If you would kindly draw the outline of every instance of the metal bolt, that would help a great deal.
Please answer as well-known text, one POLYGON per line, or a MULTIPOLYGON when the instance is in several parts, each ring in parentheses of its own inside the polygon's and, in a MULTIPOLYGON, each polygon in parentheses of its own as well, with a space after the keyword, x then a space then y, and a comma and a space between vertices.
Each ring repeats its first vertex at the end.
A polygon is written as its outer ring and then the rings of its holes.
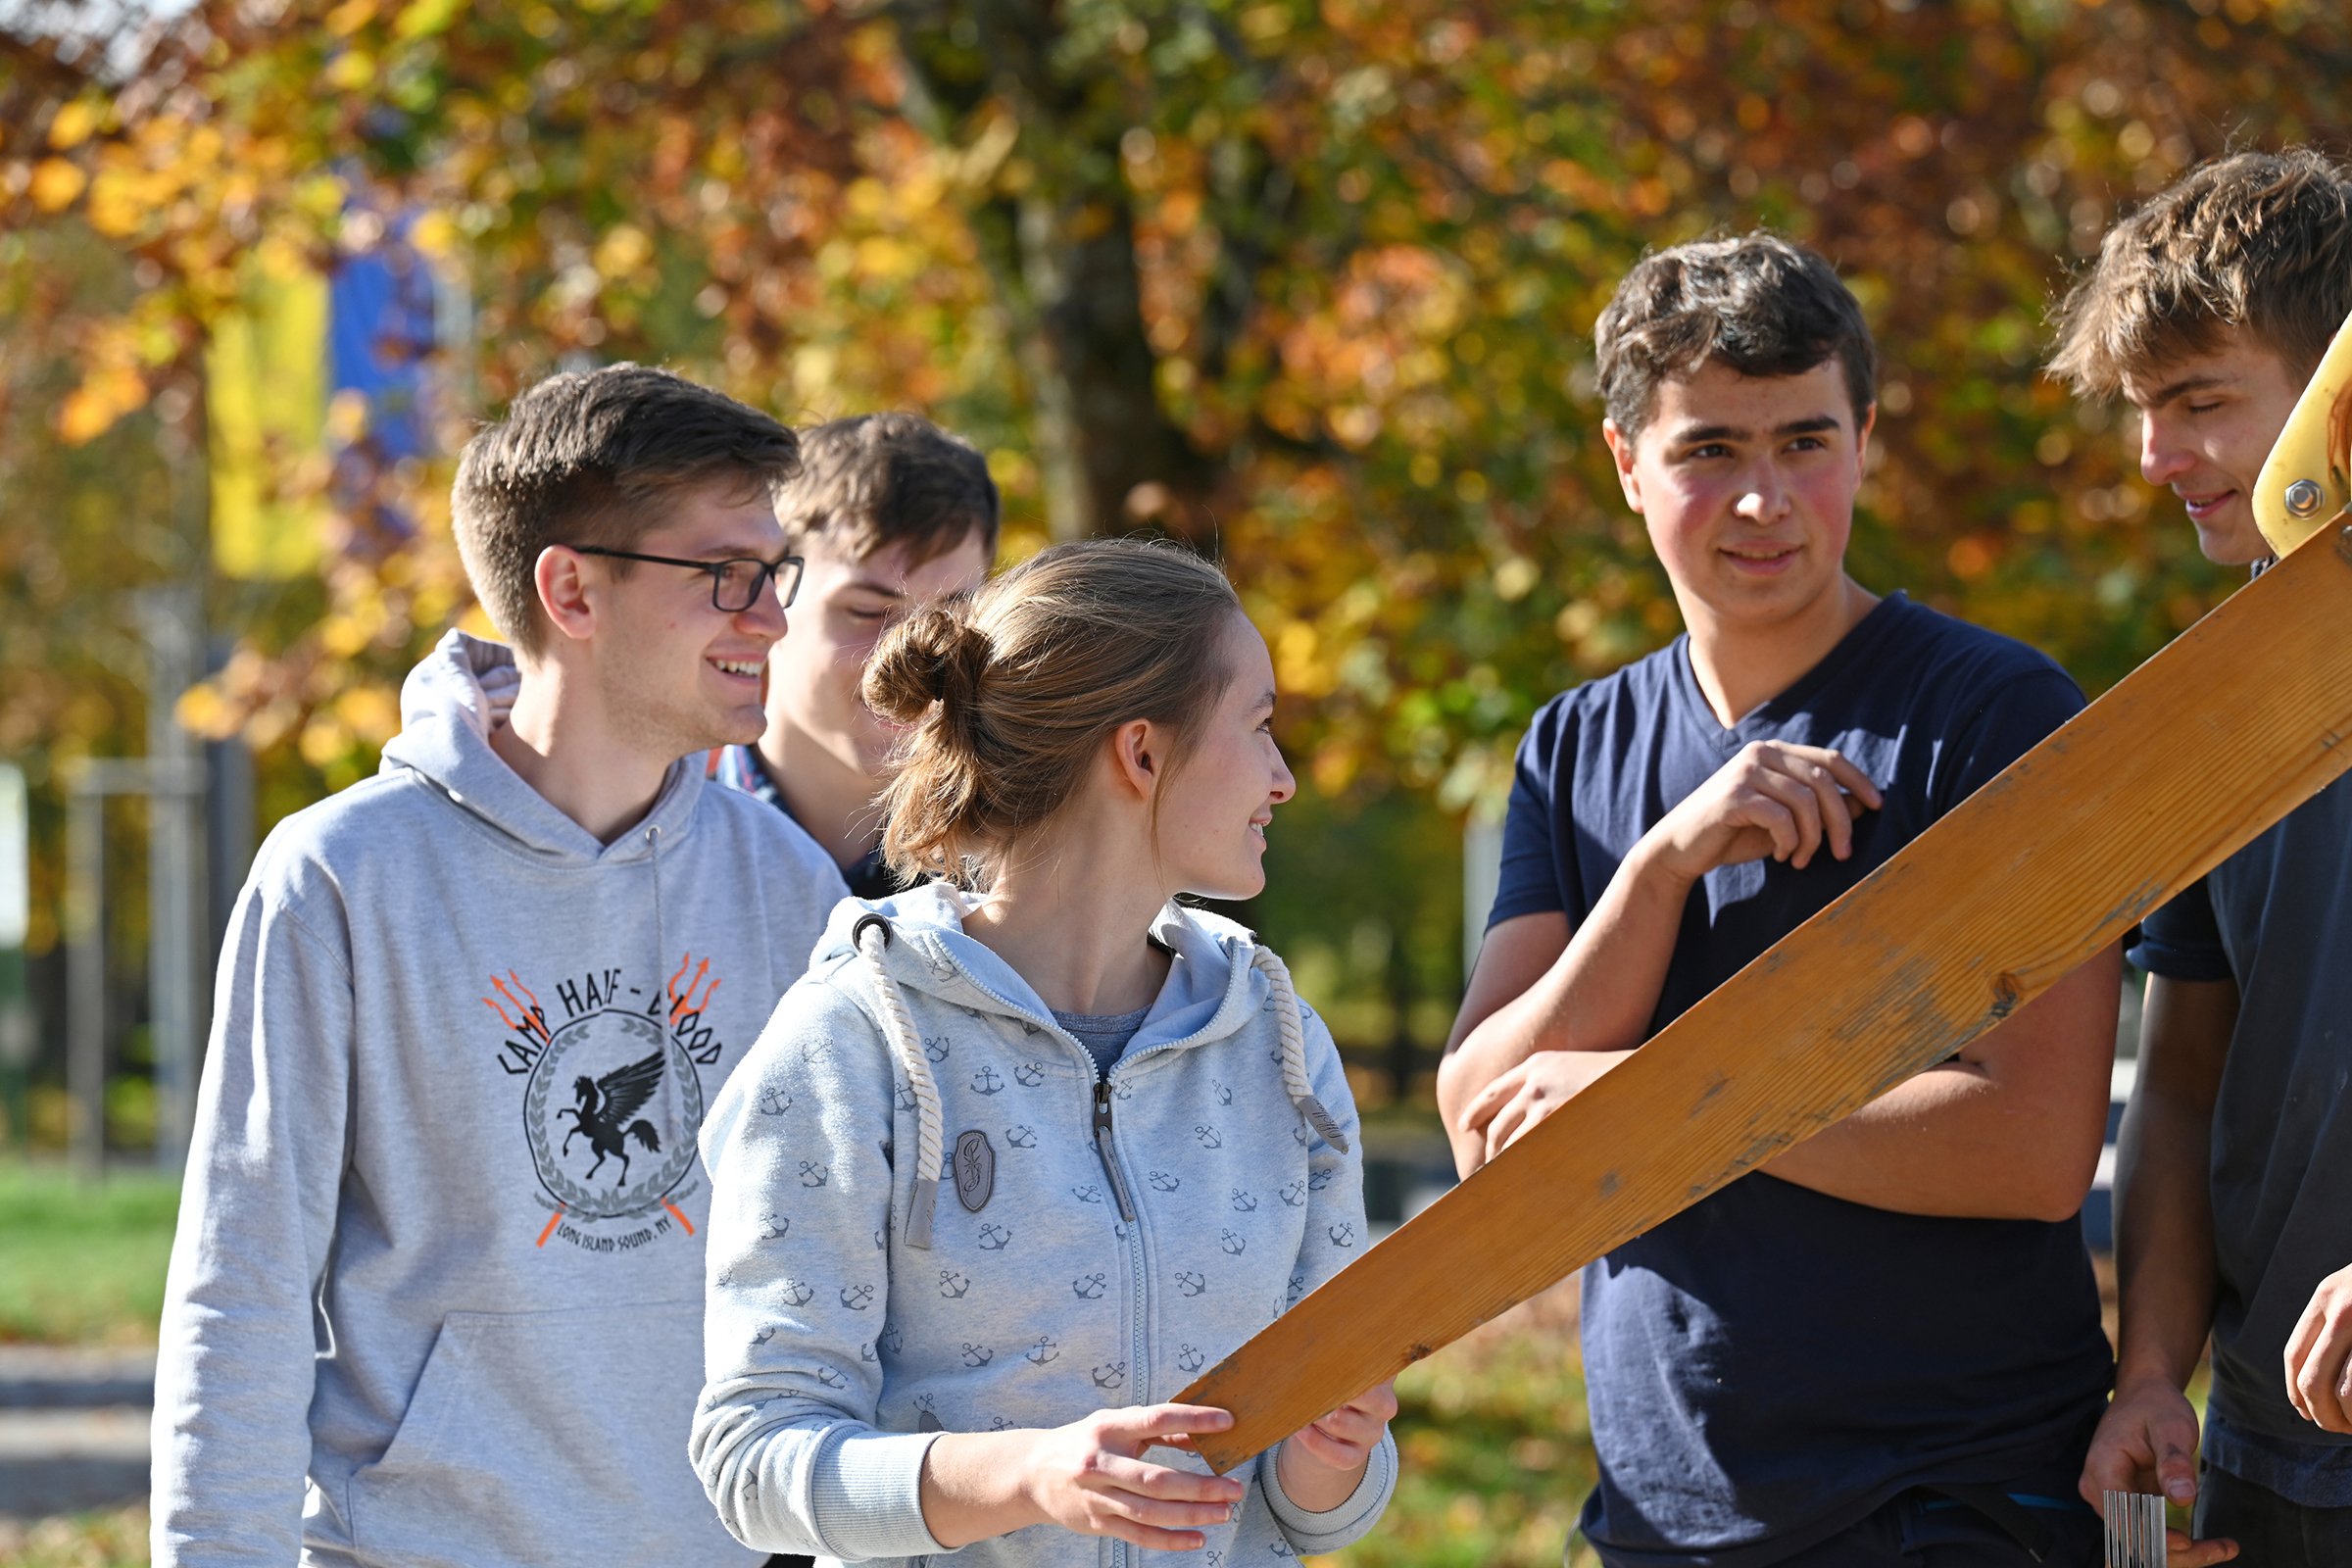
POLYGON ((2308 517, 2317 513, 2324 501, 2324 492, 2320 484, 2308 478, 2295 480, 2286 487, 2283 498, 2286 511, 2295 517, 2308 517))

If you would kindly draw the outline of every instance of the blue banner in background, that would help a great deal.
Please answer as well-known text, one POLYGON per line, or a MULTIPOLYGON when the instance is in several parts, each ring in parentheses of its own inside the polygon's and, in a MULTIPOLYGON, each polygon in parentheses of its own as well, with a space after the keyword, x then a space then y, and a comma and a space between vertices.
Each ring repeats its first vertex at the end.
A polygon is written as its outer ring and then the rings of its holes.
POLYGON ((243 306, 215 322, 208 357, 214 546, 217 564, 225 576, 280 580, 315 572, 327 554, 380 557, 413 537, 416 520, 402 508, 401 465, 434 456, 446 355, 439 326, 446 285, 412 237, 416 213, 384 214, 354 195, 345 212, 344 250, 320 272, 300 254, 252 259, 243 306))
POLYGON ((414 215, 402 214, 385 220, 380 239, 340 260, 329 279, 328 347, 330 389, 327 437, 333 461, 331 494, 352 528, 351 546, 364 552, 392 548, 414 533, 414 521, 399 508, 390 482, 397 465, 431 451, 438 303, 435 276, 410 235, 414 215))

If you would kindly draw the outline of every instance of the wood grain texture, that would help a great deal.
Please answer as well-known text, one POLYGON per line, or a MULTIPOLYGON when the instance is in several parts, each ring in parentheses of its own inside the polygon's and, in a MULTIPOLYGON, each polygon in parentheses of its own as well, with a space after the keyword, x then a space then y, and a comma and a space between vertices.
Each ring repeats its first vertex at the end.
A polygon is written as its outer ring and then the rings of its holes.
POLYGON ((1580 1096, 1176 1396, 1233 1411, 1233 1430, 1196 1441, 1222 1472, 1942 1059, 2112 943, 2138 920, 2352 765, 2352 532, 2345 515, 2190 629, 1828 907, 1752 961, 1580 1096))

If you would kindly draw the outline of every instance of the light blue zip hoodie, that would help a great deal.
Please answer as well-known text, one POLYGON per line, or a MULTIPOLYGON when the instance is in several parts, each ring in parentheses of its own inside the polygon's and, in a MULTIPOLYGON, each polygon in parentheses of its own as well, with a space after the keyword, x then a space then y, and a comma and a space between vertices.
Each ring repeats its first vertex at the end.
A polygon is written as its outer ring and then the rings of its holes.
MULTIPOLYGON (((704 1155, 713 1180, 704 1393, 692 1435, 695 1464, 726 1526, 749 1545, 840 1561, 921 1560, 944 1550, 924 1525, 919 1474, 933 1433, 1058 1426, 1097 1409, 1163 1402, 1363 1251, 1366 1236, 1353 1104, 1328 1030, 1297 1002, 1280 961, 1232 921, 1169 905, 1152 934, 1173 956, 1161 994, 1107 1075, 1018 974, 962 929, 960 896, 939 884, 838 908, 808 976, 794 986, 704 1125, 704 1155)), ((1308 1514, 1281 1493, 1273 1450, 1254 1462, 1240 1514, 1187 1560, 1226 1568, 1337 1549, 1372 1528, 1396 1484, 1394 1442, 1385 1438, 1357 1493, 1331 1513, 1308 1514)), ((956 1563, 1109 1567, 1143 1555, 1125 1544, 1043 1525, 961 1548, 956 1563)), ((1195 1456, 1158 1448, 1154 1460, 1202 1468, 1195 1456)))
POLYGON ((705 1205, 695 1139, 703 1113, 807 958, 843 885, 826 855, 778 811, 705 783, 700 755, 672 766, 644 821, 607 846, 527 786, 487 744, 506 650, 453 633, 411 678, 383 772, 281 822, 259 855, 228 932, 162 1325, 154 1438, 153 1560, 160 1565, 318 1563, 538 1568, 757 1564, 717 1526, 684 1452, 698 1388, 705 1205))

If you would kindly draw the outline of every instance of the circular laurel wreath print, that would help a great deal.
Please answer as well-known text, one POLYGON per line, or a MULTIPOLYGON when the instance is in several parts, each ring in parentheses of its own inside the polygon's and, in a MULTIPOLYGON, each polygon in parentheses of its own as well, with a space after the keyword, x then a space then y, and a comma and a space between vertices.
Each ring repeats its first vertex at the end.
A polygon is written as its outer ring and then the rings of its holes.
MULTIPOLYGON (((699 1076, 684 1050, 652 1019, 635 1012, 608 1010, 581 1018, 556 1032, 536 1063, 525 1098, 526 1136, 540 1180, 569 1212, 589 1218, 623 1218, 647 1212, 683 1177, 693 1161, 704 1107, 699 1076), (549 1100, 560 1086, 568 1100, 574 1078, 608 1072, 657 1050, 663 1054, 663 1084, 643 1109, 649 1118, 660 1118, 661 1151, 646 1151, 632 1139, 627 1145, 633 1181, 600 1192, 583 1185, 564 1168, 561 1134, 573 1131, 571 1121, 554 1119, 549 1100)), ((571 1158, 584 1166, 593 1164, 575 1139, 571 1158)))

